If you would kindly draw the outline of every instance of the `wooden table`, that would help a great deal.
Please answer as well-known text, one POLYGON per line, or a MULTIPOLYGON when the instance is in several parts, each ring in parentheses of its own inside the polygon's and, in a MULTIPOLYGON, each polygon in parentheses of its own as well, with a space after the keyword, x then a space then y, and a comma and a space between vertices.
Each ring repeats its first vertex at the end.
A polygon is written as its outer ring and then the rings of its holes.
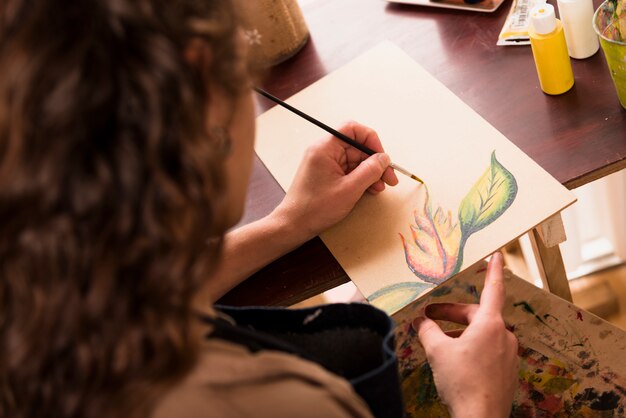
MULTIPOLYGON (((271 70, 263 86, 279 97, 287 98, 384 40, 390 40, 395 43, 564 185, 572 189, 626 167, 626 113, 619 104, 602 51, 585 60, 571 60, 576 83, 569 92, 559 96, 544 95, 539 86, 530 46, 497 47, 495 43, 511 5, 511 0, 507 0, 493 13, 478 13, 407 5, 389 4, 382 0, 302 0, 302 9, 311 33, 311 40, 295 57, 271 70)), ((219 302, 236 305, 289 305, 348 281, 348 277, 321 241, 316 238, 271 264, 223 297, 219 302)), ((256 159, 245 216, 242 222, 246 223, 266 215, 280 202, 284 193, 260 161, 256 159)), ((261 98, 257 111, 261 112, 273 106, 261 98)), ((600 4, 600 0, 593 0, 596 7, 600 4)))

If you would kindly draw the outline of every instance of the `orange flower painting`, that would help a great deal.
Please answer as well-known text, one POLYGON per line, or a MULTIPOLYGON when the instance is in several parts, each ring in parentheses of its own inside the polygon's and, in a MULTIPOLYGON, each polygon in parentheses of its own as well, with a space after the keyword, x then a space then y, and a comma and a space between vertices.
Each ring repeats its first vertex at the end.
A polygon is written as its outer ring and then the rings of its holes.
POLYGON ((428 188, 424 204, 413 212, 413 223, 409 226, 410 236, 399 234, 403 247, 408 268, 423 282, 409 282, 397 283, 378 290, 368 298, 375 305, 389 312, 397 310, 417 297, 426 289, 441 283, 460 271, 463 261, 463 250, 470 236, 494 222, 511 206, 517 194, 518 187, 514 176, 496 158, 493 150, 489 167, 476 182, 461 202, 455 218, 451 212, 439 207, 433 212, 428 188))

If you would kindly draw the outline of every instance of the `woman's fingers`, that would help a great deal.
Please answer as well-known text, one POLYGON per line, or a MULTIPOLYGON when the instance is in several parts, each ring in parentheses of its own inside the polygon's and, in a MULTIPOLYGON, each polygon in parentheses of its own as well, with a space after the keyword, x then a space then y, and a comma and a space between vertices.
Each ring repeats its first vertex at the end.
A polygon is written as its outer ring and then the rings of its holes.
POLYGON ((471 322, 479 307, 477 304, 446 303, 434 303, 427 306, 425 310, 425 313, 428 318, 435 320, 441 320, 453 322, 460 324, 467 325, 471 322))
POLYGON ((392 168, 387 168, 383 174, 382 179, 383 182, 391 186, 393 186, 397 185, 399 181, 396 174, 395 170, 391 169, 392 168))
POLYGON ((505 293, 503 277, 503 258, 501 252, 495 252, 490 260, 486 274, 484 287, 481 296, 479 311, 488 316, 493 316, 494 314, 501 315, 505 299, 505 293))
POLYGON ((457 338, 461 336, 465 330, 465 328, 458 328, 460 329, 446 330, 445 333, 446 335, 451 338, 457 338))
POLYGON ((436 347, 446 343, 449 338, 441 329, 435 321, 425 317, 417 317, 412 323, 412 327, 417 333, 420 341, 426 352, 427 353, 436 352, 436 347))
POLYGON ((452 322, 468 326, 479 311, 490 317, 501 316, 502 309, 504 304, 505 296, 503 277, 503 262, 501 252, 495 252, 490 261, 485 279, 485 283, 481 298, 480 305, 476 304, 446 303, 434 303, 427 306, 425 310, 425 315, 432 320, 439 320, 452 322))
MULTIPOLYGON (((370 128, 355 122, 349 122, 341 127, 339 131, 377 153, 384 153, 384 149, 376 131, 370 128)), ((348 144, 342 142, 346 156, 346 168, 348 172, 355 168, 369 156, 348 144)), ((398 182, 397 175, 393 169, 387 168, 383 173, 381 177, 382 182, 394 187, 398 182)), ((381 190, 376 189, 374 190, 380 192, 381 190)))

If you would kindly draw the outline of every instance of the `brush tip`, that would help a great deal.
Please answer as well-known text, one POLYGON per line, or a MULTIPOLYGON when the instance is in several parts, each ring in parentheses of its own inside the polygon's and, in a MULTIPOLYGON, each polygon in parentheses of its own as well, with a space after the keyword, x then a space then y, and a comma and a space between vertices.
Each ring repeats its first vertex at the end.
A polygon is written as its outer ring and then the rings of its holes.
POLYGON ((411 178, 417 181, 422 184, 424 184, 423 180, 422 180, 416 176, 415 175, 411 175, 411 178))

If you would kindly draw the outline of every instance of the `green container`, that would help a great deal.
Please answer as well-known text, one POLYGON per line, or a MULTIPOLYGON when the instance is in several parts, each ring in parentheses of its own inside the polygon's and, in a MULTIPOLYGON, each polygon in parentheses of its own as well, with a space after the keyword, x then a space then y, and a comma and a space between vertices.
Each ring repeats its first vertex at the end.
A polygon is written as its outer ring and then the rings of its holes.
POLYGON ((626 44, 621 37, 620 32, 613 24, 613 5, 607 0, 599 6, 594 15, 593 20, 593 26, 600 39, 600 43, 602 47, 616 90, 621 106, 626 109, 626 44))

